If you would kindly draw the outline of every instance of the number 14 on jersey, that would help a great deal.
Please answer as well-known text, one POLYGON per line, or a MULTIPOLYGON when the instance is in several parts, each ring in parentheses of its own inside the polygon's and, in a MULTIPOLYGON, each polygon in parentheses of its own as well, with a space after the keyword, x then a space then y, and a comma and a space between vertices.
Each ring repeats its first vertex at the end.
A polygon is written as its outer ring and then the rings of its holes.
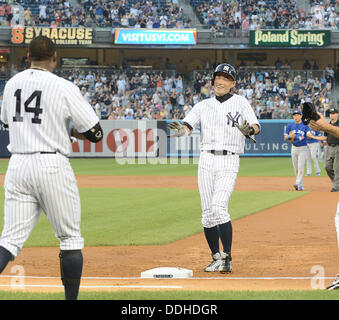
MULTIPOLYGON (((36 89, 24 103, 24 108, 25 112, 33 113, 34 117, 31 119, 33 123, 37 124, 41 124, 41 120, 39 116, 43 111, 40 107, 41 101, 41 97, 42 91, 36 89), (33 102, 34 99, 35 101, 35 106, 33 107, 28 106, 33 102)), ((13 116, 13 121, 16 122, 23 122, 23 117, 21 114, 21 94, 22 90, 21 89, 17 89, 14 94, 16 98, 16 110, 14 118, 13 116)))

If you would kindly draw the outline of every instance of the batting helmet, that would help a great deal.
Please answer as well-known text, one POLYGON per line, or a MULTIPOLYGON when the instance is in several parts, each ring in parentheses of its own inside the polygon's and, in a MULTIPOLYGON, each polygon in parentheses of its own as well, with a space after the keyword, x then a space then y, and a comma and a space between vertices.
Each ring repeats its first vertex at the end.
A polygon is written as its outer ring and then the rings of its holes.
POLYGON ((236 73, 235 69, 232 65, 225 63, 223 64, 219 64, 215 69, 213 75, 212 81, 212 85, 214 85, 214 81, 217 73, 223 73, 232 77, 233 80, 236 81, 236 73))

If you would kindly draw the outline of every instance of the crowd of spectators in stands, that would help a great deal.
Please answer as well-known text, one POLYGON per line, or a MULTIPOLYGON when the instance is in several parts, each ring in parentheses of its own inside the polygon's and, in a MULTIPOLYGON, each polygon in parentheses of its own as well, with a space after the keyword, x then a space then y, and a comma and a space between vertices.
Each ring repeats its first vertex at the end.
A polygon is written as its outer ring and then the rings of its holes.
POLYGON ((207 26, 216 33, 226 31, 231 31, 234 35, 238 36, 244 31, 262 29, 330 29, 335 30, 339 28, 339 16, 335 9, 339 9, 339 3, 334 1, 328 0, 321 2, 312 2, 311 12, 307 14, 303 8, 298 8, 296 0, 263 1, 265 0, 244 0, 229 2, 224 1, 202 0, 191 0, 191 4, 200 20, 203 25, 207 26))
POLYGON ((134 72, 128 70, 119 72, 106 72, 102 70, 92 72, 90 71, 86 72, 68 71, 63 70, 59 74, 72 82, 79 87, 86 100, 92 105, 98 116, 102 119, 146 119, 150 120, 167 119, 182 119, 187 108, 192 105, 190 88, 184 90, 184 85, 182 76, 171 71, 147 71, 134 72))
MULTIPOLYGON (((210 80, 213 71, 195 71, 193 81, 184 81, 183 76, 173 71, 133 71, 107 72, 103 70, 90 71, 62 70, 59 74, 77 85, 86 99, 92 106, 101 119, 146 119, 150 120, 171 119, 183 119, 197 102, 214 95, 210 80)), ((333 103, 329 97, 334 81, 334 69, 329 65, 324 72, 317 72, 305 68, 298 73, 286 70, 272 69, 265 71, 259 69, 255 71, 246 67, 239 67, 237 86, 234 92, 247 98, 259 119, 284 119, 291 118, 292 111, 297 108, 305 101, 312 101, 318 108, 320 112, 326 113, 333 103)))
POLYGON ((326 113, 327 110, 332 107, 332 101, 328 98, 331 91, 334 80, 329 72, 319 73, 311 71, 307 73, 299 72, 298 73, 278 70, 249 72, 245 69, 240 69, 238 84, 238 94, 246 97, 251 104, 258 118, 263 119, 285 119, 290 118, 293 110, 299 108, 303 102, 308 101, 313 102, 317 107, 319 112, 326 113))
MULTIPOLYGON (((265 71, 258 69, 255 71, 245 67, 239 67, 237 86, 234 92, 247 98, 259 119, 287 119, 292 118, 292 113, 294 109, 300 108, 301 104, 306 101, 311 101, 317 106, 318 111, 326 114, 331 107, 333 107, 333 102, 329 97, 334 81, 334 71, 330 64, 324 72, 313 72, 309 69, 306 78, 306 69, 297 73, 285 70, 273 69, 265 71)), ((209 82, 209 74, 204 72, 198 72, 194 87, 195 92, 200 92, 200 98, 209 97, 213 92, 209 82)))
POLYGON ((92 20, 91 20, 89 12, 86 12, 84 6, 80 3, 73 7, 69 0, 42 0, 38 1, 28 0, 17 0, 16 3, 21 5, 24 9, 24 25, 29 26, 63 27, 86 27, 95 26, 92 20))
POLYGON ((310 0, 311 4, 311 11, 309 19, 311 22, 311 28, 318 29, 330 29, 334 30, 339 29, 339 17, 338 13, 339 9, 339 2, 334 0, 326 0, 318 2, 319 1, 310 0))
POLYGON ((190 26, 190 19, 183 13, 183 8, 178 5, 176 1, 149 1, 145 0, 135 1, 122 0, 113 2, 107 0, 95 1, 85 0, 84 5, 86 12, 89 12, 92 19, 97 25, 104 27, 110 26, 112 27, 135 28, 146 28, 150 29, 155 28, 186 28, 190 26))
MULTIPOLYGON (((145 28, 185 28, 192 27, 190 18, 185 15, 183 8, 179 5, 177 0, 119 0, 115 1, 105 0, 78 0, 76 5, 72 6, 69 0, 41 0, 37 1, 29 0, 17 0, 11 5, 20 4, 24 9, 23 13, 16 12, 23 15, 21 21, 7 1, 0 2, 0 25, 11 25, 21 23, 31 26, 72 27, 82 27, 145 28)), ((237 37, 244 31, 262 29, 338 29, 339 25, 339 2, 334 0, 327 0, 319 1, 310 0, 311 12, 306 13, 303 8, 298 8, 296 0, 240 0, 236 1, 192 0, 190 2, 201 23, 217 33, 227 30, 237 37)))
POLYGON ((0 26, 9 26, 13 17, 11 6, 7 3, 9 2, 1 1, 0 4, 0 26))
MULTIPOLYGON (((38 1, 28 0, 19 0, 15 2, 24 8, 23 17, 23 24, 31 26, 72 27, 83 27, 148 28, 185 28, 190 27, 190 19, 183 13, 183 8, 178 5, 176 0, 167 1, 163 0, 152 1, 144 0, 137 1, 131 0, 119 0, 115 1, 103 0, 78 0, 78 3, 73 7, 70 1, 58 0, 42 0, 38 1)), ((17 18, 12 20, 12 24, 20 24, 19 19, 17 18)), ((11 25, 12 16, 6 20, 6 25, 11 25)), ((10 10, 11 6, 5 5, 10 10)))

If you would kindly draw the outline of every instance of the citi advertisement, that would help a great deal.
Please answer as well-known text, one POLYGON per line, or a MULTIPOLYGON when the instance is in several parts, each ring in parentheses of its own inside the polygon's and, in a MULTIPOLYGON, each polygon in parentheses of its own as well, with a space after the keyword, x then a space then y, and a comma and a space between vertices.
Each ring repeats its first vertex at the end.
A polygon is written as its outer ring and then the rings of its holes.
POLYGON ((85 140, 78 140, 72 144, 72 152, 70 157, 110 157, 121 158, 148 157, 152 158, 160 156, 166 156, 166 149, 163 147, 166 143, 166 133, 157 129, 157 120, 144 121, 124 120, 110 121, 112 120, 101 120, 100 124, 103 130, 104 138, 99 142, 95 144, 85 140))
POLYGON ((114 157, 120 163, 132 163, 136 159, 139 164, 142 160, 139 159, 153 159, 157 163, 163 161, 167 162, 166 158, 172 158, 174 162, 179 158, 184 158, 195 157, 197 160, 200 153, 200 131, 196 130, 188 137, 170 138, 167 131, 167 121, 145 121, 123 120, 112 121, 103 119, 100 123, 104 133, 104 138, 98 143, 92 143, 87 140, 78 140, 72 144, 72 152, 70 157, 114 157))
POLYGON ((197 33, 195 29, 160 29, 162 30, 154 29, 115 29, 115 44, 143 45, 196 45, 197 39, 197 33))

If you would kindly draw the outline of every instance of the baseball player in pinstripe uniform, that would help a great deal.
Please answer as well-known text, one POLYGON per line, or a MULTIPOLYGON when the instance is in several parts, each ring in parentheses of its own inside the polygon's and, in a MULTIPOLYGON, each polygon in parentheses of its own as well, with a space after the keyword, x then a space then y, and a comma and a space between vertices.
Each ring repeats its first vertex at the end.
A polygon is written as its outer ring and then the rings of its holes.
POLYGON ((215 91, 215 97, 206 99, 196 104, 183 120, 183 123, 173 122, 168 125, 170 129, 174 130, 176 136, 188 135, 192 130, 200 125, 201 131, 201 149, 198 172, 198 181, 202 211, 202 223, 206 240, 209 246, 213 260, 204 270, 208 272, 232 272, 232 259, 231 250, 233 233, 230 214, 228 208, 228 204, 235 185, 239 168, 239 155, 244 152, 245 138, 259 133, 260 126, 251 106, 246 98, 229 92, 236 86, 236 72, 233 66, 225 63, 217 66, 213 74, 212 84, 215 91), (221 252, 218 244, 221 239, 223 249, 221 252))
POLYGON ((17 74, 8 81, 5 87, 1 115, 1 121, 8 126, 10 143, 8 147, 11 155, 5 179, 4 227, 0 239, 0 274, 9 261, 17 257, 27 239, 35 226, 42 211, 44 211, 60 241, 60 263, 61 277, 64 287, 66 300, 77 300, 80 285, 83 263, 82 249, 85 244, 80 231, 80 217, 81 213, 79 192, 74 174, 68 159, 71 149, 71 135, 79 139, 87 139, 93 142, 101 141, 103 135, 99 120, 91 106, 85 101, 77 87, 70 82, 51 73, 56 67, 56 51, 54 43, 48 37, 40 36, 32 40, 29 49, 29 57, 31 61, 31 68, 17 74))

